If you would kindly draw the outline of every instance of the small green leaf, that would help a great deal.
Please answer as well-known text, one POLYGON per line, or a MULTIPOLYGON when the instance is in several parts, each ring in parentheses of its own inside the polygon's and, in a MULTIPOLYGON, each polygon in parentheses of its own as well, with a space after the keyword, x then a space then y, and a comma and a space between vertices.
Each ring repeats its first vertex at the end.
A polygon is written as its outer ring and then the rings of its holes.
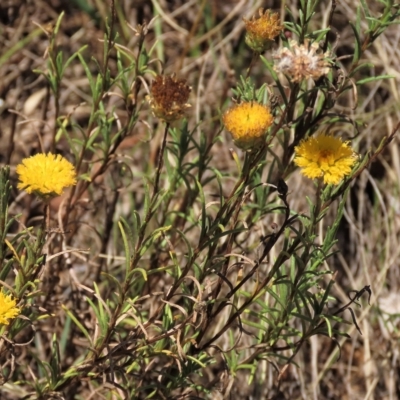
POLYGON ((56 336, 54 333, 52 339, 51 354, 49 366, 51 377, 51 385, 53 389, 56 385, 58 381, 61 370, 60 360, 60 356, 59 347, 56 336))
POLYGON ((81 54, 79 52, 77 55, 83 67, 87 77, 92 94, 96 91, 95 90, 94 82, 92 74, 88 65, 81 54))
POLYGON ((125 253, 125 272, 126 276, 128 275, 130 268, 130 263, 131 255, 130 248, 127 237, 124 227, 124 224, 126 229, 130 229, 126 221, 121 217, 119 222, 118 223, 118 224, 121 234, 123 241, 125 253))
POLYGON ((360 0, 364 13, 366 17, 371 17, 371 14, 367 5, 367 2, 364 0, 360 0))
POLYGON ((366 83, 382 80, 387 79, 392 79, 396 77, 392 75, 378 75, 380 76, 370 77, 363 79, 359 80, 356 84, 358 85, 362 85, 366 83))
POLYGON ((360 36, 358 31, 357 30, 356 26, 351 22, 349 22, 350 25, 353 30, 354 35, 355 39, 354 54, 352 62, 353 64, 357 64, 361 56, 362 51, 361 42, 360 36))
POLYGON ((91 348, 93 345, 93 344, 90 336, 87 330, 67 307, 63 305, 60 306, 63 308, 63 309, 71 319, 78 327, 83 334, 89 342, 91 348))
POLYGON ((62 11, 59 16, 57 20, 56 24, 53 31, 53 35, 56 36, 58 34, 62 20, 65 14, 65 13, 66 12, 62 11))
POLYGON ((286 106, 287 104, 288 106, 288 100, 286 96, 286 92, 281 83, 273 67, 275 67, 274 66, 273 62, 269 62, 265 57, 261 56, 260 57, 261 59, 271 75, 272 78, 275 82, 277 86, 281 96, 286 106))

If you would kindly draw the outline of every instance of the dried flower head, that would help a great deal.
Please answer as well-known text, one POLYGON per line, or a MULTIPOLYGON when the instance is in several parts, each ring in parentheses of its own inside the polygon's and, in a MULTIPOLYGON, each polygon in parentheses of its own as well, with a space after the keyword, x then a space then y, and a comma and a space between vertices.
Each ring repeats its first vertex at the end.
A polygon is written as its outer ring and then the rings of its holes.
POLYGON ((260 144, 265 140, 265 136, 267 131, 273 123, 273 117, 268 107, 255 102, 245 102, 234 106, 223 114, 223 122, 226 128, 231 134, 236 145, 241 148, 246 150, 254 147, 260 144))
POLYGON ((156 76, 151 89, 151 96, 148 96, 148 100, 155 116, 167 122, 175 121, 183 117, 186 110, 192 106, 187 103, 190 94, 191 88, 187 85, 186 80, 177 78, 173 76, 156 76))
POLYGON ((299 45, 295 40, 289 40, 290 48, 283 47, 276 52, 273 56, 275 63, 274 70, 284 74, 293 82, 301 82, 302 80, 310 78, 317 79, 329 72, 329 64, 325 59, 328 55, 328 53, 322 54, 317 53, 319 46, 315 42, 311 44, 307 40, 303 45, 299 45))
POLYGON ((329 135, 323 134, 316 137, 311 137, 301 142, 300 145, 295 147, 295 156, 294 163, 302 169, 302 174, 311 179, 323 178, 325 184, 338 184, 346 175, 350 174, 352 167, 356 160, 357 156, 347 141, 343 143, 341 139, 329 135))
POLYGON ((255 51, 260 52, 267 50, 271 47, 276 36, 284 29, 280 22, 279 15, 276 13, 272 13, 271 10, 266 10, 264 13, 262 7, 259 10, 259 17, 253 16, 253 18, 249 20, 243 18, 246 31, 245 41, 248 46, 255 51))
POLYGON ((9 324, 9 319, 13 319, 19 315, 21 311, 19 307, 16 306, 16 300, 12 299, 11 295, 5 295, 2 289, 0 292, 0 324, 7 325, 9 324))
POLYGON ((31 157, 23 159, 21 164, 17 166, 16 171, 19 176, 18 188, 21 190, 26 190, 27 193, 34 193, 45 199, 53 197, 61 194, 65 188, 76 184, 76 174, 74 166, 70 162, 60 155, 48 154, 39 153, 31 157))

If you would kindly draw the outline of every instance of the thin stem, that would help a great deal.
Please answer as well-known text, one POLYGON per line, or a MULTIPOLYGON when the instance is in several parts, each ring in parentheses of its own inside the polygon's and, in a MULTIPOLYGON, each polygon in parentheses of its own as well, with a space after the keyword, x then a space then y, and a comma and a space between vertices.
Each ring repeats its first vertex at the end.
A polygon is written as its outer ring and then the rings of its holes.
POLYGON ((249 77, 252 69, 255 64, 256 60, 259 58, 260 54, 258 52, 254 52, 252 58, 251 62, 248 69, 247 68, 246 76, 246 80, 249 77))
POLYGON ((155 178, 153 194, 152 198, 154 198, 156 194, 158 191, 158 189, 162 166, 163 166, 163 158, 164 152, 166 145, 167 136, 170 124, 168 123, 167 122, 165 128, 164 133, 163 140, 158 156, 158 162, 156 174, 155 178))
POLYGON ((44 212, 44 227, 43 227, 45 232, 49 230, 50 228, 50 207, 48 202, 45 203, 44 212))

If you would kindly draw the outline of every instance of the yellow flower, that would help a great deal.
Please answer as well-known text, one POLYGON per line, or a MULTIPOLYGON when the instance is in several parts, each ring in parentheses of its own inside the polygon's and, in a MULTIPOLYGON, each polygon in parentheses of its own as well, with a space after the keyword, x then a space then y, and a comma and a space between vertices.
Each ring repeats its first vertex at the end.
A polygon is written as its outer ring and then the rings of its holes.
POLYGON ((236 145, 241 148, 246 150, 262 143, 265 139, 266 133, 272 124, 273 120, 269 107, 253 102, 244 102, 229 109, 223 116, 223 122, 226 128, 231 134, 236 145))
POLYGON ((156 76, 151 89, 151 96, 147 96, 147 100, 148 100, 155 116, 167 122, 172 122, 178 120, 183 117, 186 110, 192 106, 187 103, 191 89, 187 84, 185 79, 178 79, 174 76, 156 76))
POLYGON ((283 27, 280 23, 279 15, 268 10, 267 9, 264 13, 262 8, 259 9, 259 18, 254 17, 250 20, 243 18, 246 31, 245 41, 248 46, 255 51, 262 52, 269 49, 272 45, 275 37, 282 31, 283 27))
POLYGON ((5 295, 3 291, 1 289, 0 294, 0 324, 7 325, 9 324, 9 320, 14 318, 18 316, 19 315, 21 311, 19 307, 16 307, 16 300, 12 300, 11 295, 5 295))
POLYGON ((17 166, 16 171, 19 176, 18 188, 21 190, 26 190, 27 193, 34 193, 42 197, 47 198, 62 194, 64 188, 71 186, 76 184, 76 175, 74 167, 71 163, 60 155, 48 154, 40 153, 36 155, 22 160, 22 163, 17 166))
POLYGON ((338 184, 346 175, 350 174, 352 167, 356 160, 356 155, 348 142, 342 142, 342 140, 325 134, 315 137, 311 137, 301 142, 300 145, 295 147, 295 156, 294 163, 302 169, 302 174, 311 179, 323 178, 325 184, 338 184))
POLYGON ((328 52, 324 54, 318 54, 317 52, 319 47, 317 43, 310 44, 307 40, 303 45, 299 45, 294 39, 289 42, 290 48, 283 47, 272 56, 276 62, 274 67, 275 71, 285 74, 292 82, 300 82, 305 79, 311 78, 315 80, 328 73, 329 71, 329 63, 324 59, 329 55, 328 52))

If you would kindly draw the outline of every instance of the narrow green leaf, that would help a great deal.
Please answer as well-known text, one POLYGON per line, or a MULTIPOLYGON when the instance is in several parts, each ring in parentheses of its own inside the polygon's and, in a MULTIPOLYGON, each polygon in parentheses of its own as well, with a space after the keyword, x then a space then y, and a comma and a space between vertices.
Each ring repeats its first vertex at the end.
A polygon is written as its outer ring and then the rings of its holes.
POLYGON ((355 27, 358 33, 362 32, 361 31, 361 10, 360 6, 357 6, 356 13, 356 20, 355 27))
POLYGON ((369 18, 371 17, 371 14, 366 1, 364 0, 360 0, 365 16, 369 18))
POLYGON ((67 307, 63 305, 60 306, 63 308, 63 309, 71 319, 78 327, 82 333, 90 343, 90 347, 93 347, 93 344, 90 336, 87 330, 67 307))
POLYGON ((98 300, 99 321, 99 323, 102 333, 104 336, 107 332, 109 319, 108 315, 105 311, 105 304, 103 299, 102 298, 97 285, 96 282, 93 282, 97 300, 98 300))
POLYGON ((321 318, 325 320, 328 331, 329 338, 330 337, 332 337, 332 327, 329 319, 324 316, 325 315, 320 315, 321 318))
POLYGON ((186 357, 192 361, 200 366, 200 367, 205 368, 207 367, 207 365, 203 363, 199 360, 195 358, 194 357, 187 354, 186 353, 186 357))
POLYGON ((61 335, 59 346, 60 352, 60 359, 64 359, 67 346, 69 343, 69 339, 71 332, 71 319, 69 315, 67 315, 64 324, 63 329, 61 335))
POLYGON ((243 325, 245 325, 253 327, 258 329, 264 332, 267 331, 268 331, 269 328, 261 324, 260 323, 245 319, 242 318, 241 321, 243 325))
POLYGON ((92 74, 88 65, 81 54, 79 52, 77 55, 83 67, 87 78, 89 82, 89 84, 92 94, 94 93, 95 89, 94 81, 93 78, 92 74))
POLYGON ((129 274, 127 278, 129 282, 131 280, 134 275, 134 274, 139 273, 141 274, 145 282, 146 281, 148 280, 147 275, 147 271, 142 268, 135 267, 129 274))
POLYGON ((175 230, 184 242, 186 246, 187 256, 188 259, 192 259, 193 255, 193 249, 189 241, 183 232, 178 229, 175 229, 175 230))
POLYGON ((286 92, 281 83, 273 67, 274 66, 273 62, 270 63, 264 56, 260 56, 261 59, 271 75, 272 78, 275 82, 277 86, 281 96, 286 106, 288 105, 288 100, 286 96, 286 92))
POLYGON ((361 41, 359 33, 356 28, 352 22, 349 22, 350 25, 353 30, 354 35, 355 39, 354 52, 352 63, 355 64, 358 62, 361 56, 362 48, 361 41))
POLYGON ((59 347, 56 336, 54 333, 52 338, 51 355, 50 362, 49 364, 51 376, 51 380, 52 388, 54 388, 58 381, 61 369, 60 360, 60 356, 59 347))
POLYGON ((205 203, 205 198, 203 190, 201 183, 197 180, 196 181, 196 185, 198 189, 199 196, 199 200, 201 204, 201 231, 200 236, 201 240, 206 234, 207 220, 206 208, 205 203))
POLYGON ((123 226, 124 222, 123 218, 122 220, 121 218, 118 224, 120 230, 124 245, 125 255, 125 272, 126 276, 128 275, 130 268, 130 262, 131 256, 130 249, 126 234, 123 226))
MULTIPOLYGON (((5 63, 9 62, 10 58, 20 50, 29 45, 37 36, 43 35, 43 31, 41 28, 37 28, 26 36, 19 40, 14 44, 10 47, 6 46, 3 46, 0 56, 0 69, 5 63)), ((42 71, 36 69, 32 72, 46 76, 46 74, 42 71)))
POLYGON ((53 35, 56 36, 58 34, 62 20, 65 14, 65 13, 66 12, 62 11, 59 16, 56 23, 53 31, 53 35))
POLYGON ((355 84, 360 85, 367 83, 381 80, 386 79, 392 79, 396 77, 392 75, 380 75, 378 76, 365 78, 365 79, 360 80, 355 84))
POLYGON ((122 287, 119 281, 114 275, 107 273, 103 271, 102 270, 101 275, 104 276, 112 282, 117 287, 119 295, 120 294, 122 293, 122 287))
MULTIPOLYGON (((145 182, 144 185, 144 206, 143 204, 144 210, 144 215, 148 215, 149 214, 150 202, 150 190, 149 186, 147 182, 145 182)), ((143 224, 147 223, 144 221, 143 221, 143 224)), ((140 227, 143 228, 143 225, 140 227)))

